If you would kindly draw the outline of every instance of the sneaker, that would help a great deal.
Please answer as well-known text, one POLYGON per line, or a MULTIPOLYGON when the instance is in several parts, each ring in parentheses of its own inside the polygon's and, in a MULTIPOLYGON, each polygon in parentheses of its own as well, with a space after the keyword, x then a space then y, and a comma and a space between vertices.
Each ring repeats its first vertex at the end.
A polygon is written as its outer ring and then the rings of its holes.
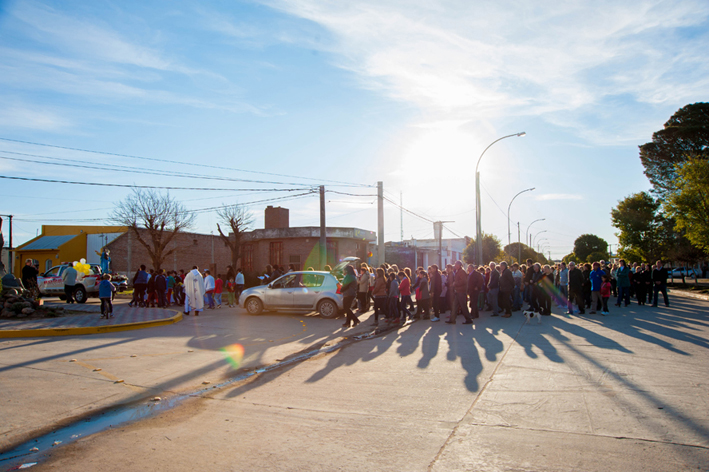
POLYGON ((607 311, 602 311, 601 314, 603 315, 607 315, 610 313, 607 311))
POLYGON ((436 322, 440 321, 440 318, 438 317, 433 317, 429 320, 432 322, 436 322))

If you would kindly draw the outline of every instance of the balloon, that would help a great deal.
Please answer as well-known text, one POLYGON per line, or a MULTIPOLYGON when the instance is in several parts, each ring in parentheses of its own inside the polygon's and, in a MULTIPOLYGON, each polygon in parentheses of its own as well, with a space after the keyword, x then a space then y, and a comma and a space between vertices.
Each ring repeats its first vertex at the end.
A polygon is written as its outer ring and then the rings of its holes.
POLYGON ((80 261, 81 264, 86 264, 86 260, 85 258, 81 258, 80 261))

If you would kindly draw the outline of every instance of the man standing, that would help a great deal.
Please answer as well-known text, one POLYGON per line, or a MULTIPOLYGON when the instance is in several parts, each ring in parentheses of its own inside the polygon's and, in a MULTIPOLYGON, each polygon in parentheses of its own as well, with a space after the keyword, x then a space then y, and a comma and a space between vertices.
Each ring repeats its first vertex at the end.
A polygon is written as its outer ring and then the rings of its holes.
POLYGON ((493 312, 491 316, 499 316, 500 310, 498 300, 500 289, 499 285, 500 275, 499 271, 497 269, 495 262, 490 262, 489 265, 491 271, 489 280, 488 285, 488 302, 491 307, 493 312))
POLYGON ((25 289, 31 292, 36 296, 38 294, 37 287, 37 280, 38 270, 34 267, 32 259, 26 259, 26 265, 22 269, 21 277, 23 285, 25 289))
POLYGON ((440 272, 438 266, 434 263, 429 270, 430 285, 432 294, 432 300, 434 313, 433 317, 439 319, 441 311, 441 300, 440 300, 442 292, 442 280, 440 272))
POLYGON ((569 270, 565 262, 561 262, 560 266, 559 275, 559 290, 561 298, 561 303, 567 302, 569 297, 568 289, 569 279, 569 270))
POLYGON ((213 295, 215 288, 215 281, 209 270, 205 268, 204 285, 206 295, 206 299, 208 306, 208 308, 213 309, 215 308, 214 303, 213 295))
POLYGON ((65 269, 62 274, 62 278, 64 285, 64 291, 66 295, 66 303, 74 303, 74 299, 73 295, 75 289, 76 281, 78 274, 77 270, 71 265, 65 269))
POLYGON ((511 271, 508 267, 507 262, 503 261, 500 264, 500 268, 502 272, 499 279, 499 294, 502 306, 505 310, 505 314, 501 316, 507 318, 511 317, 512 312, 511 307, 511 297, 515 285, 515 281, 511 271))
POLYGON ((578 306, 580 314, 585 314, 585 302, 583 292, 584 277, 582 271, 576 267, 575 262, 571 261, 568 266, 568 298, 567 307, 568 309, 567 314, 573 314, 573 303, 576 302, 578 306))
POLYGON ((462 267, 462 261, 456 261, 453 276, 453 282, 452 287, 454 291, 453 300, 453 304, 450 317, 445 323, 455 324, 458 314, 458 310, 462 310, 465 320, 462 324, 472 324, 473 322, 469 314, 467 304, 467 275, 465 271, 462 267))
POLYGON ((528 309, 532 309, 533 280, 534 271, 533 266, 533 261, 530 257, 526 261, 526 266, 527 268, 523 278, 524 301, 526 301, 529 305, 528 309))
POLYGON ((602 307, 602 298, 600 292, 601 286, 603 282, 602 277, 607 274, 602 270, 600 263, 594 261, 593 266, 593 271, 591 271, 589 278, 590 278, 592 299, 591 304, 591 309, 590 314, 596 314, 596 310, 602 307))
POLYGON ((236 291, 235 295, 236 297, 236 305, 239 306, 239 302, 240 296, 244 288, 245 281, 244 280, 244 276, 243 272, 241 268, 237 268, 236 279, 235 277, 236 291))
POLYGON ((669 308, 669 302, 667 292, 667 280, 668 274, 667 269, 664 268, 662 262, 658 260, 652 272, 653 294, 653 307, 658 307, 658 292, 662 292, 665 305, 669 308))
POLYGON ((197 266, 193 266, 193 269, 185 275, 184 282, 184 289, 185 301, 184 314, 189 315, 191 311, 194 311, 196 317, 204 308, 205 287, 203 278, 199 271, 197 266))
POLYGON ((478 301, 480 292, 484 286, 484 277, 472 263, 468 267, 468 281, 467 290, 470 300, 471 317, 474 319, 479 318, 478 301))

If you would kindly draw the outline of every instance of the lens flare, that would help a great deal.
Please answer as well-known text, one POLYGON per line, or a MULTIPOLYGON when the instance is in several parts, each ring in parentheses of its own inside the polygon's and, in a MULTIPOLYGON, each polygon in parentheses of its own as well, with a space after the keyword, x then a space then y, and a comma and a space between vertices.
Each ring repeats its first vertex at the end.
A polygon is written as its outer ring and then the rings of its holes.
POLYGON ((240 344, 234 344, 220 348, 220 350, 224 355, 227 362, 235 369, 239 368, 243 359, 244 351, 244 347, 240 344))

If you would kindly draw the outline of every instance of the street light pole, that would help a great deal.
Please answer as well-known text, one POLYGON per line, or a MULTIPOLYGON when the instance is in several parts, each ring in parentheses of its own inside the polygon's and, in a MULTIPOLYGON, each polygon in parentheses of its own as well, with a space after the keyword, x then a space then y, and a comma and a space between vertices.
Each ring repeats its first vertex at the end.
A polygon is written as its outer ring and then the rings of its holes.
POLYGON ((548 241, 548 238, 542 238, 537 242, 538 252, 541 252, 541 248, 544 246, 546 246, 546 242, 543 246, 542 243, 542 241, 548 241))
POLYGON ((508 206, 507 218, 508 220, 508 247, 511 243, 511 238, 510 219, 510 213, 511 205, 517 197, 521 194, 526 192, 535 190, 535 188, 530 188, 522 191, 515 195, 508 206))
POLYGON ((531 248, 532 248, 531 239, 530 241, 529 235, 529 231, 532 225, 537 222, 546 220, 544 219, 546 218, 542 218, 535 220, 529 224, 526 233, 525 241, 526 245, 528 243, 530 247, 531 248))
POLYGON ((520 132, 499 138, 486 147, 480 156, 477 162, 475 171, 476 179, 476 249, 477 247, 476 262, 479 266, 483 264, 482 257, 482 240, 481 217, 480 188, 480 177, 478 169, 481 160, 487 150, 497 142, 510 137, 521 137, 526 135, 526 132, 520 132))
POLYGON ((543 230, 534 235, 534 236, 532 244, 532 249, 536 241, 536 237, 545 232, 547 232, 547 230, 543 230))

